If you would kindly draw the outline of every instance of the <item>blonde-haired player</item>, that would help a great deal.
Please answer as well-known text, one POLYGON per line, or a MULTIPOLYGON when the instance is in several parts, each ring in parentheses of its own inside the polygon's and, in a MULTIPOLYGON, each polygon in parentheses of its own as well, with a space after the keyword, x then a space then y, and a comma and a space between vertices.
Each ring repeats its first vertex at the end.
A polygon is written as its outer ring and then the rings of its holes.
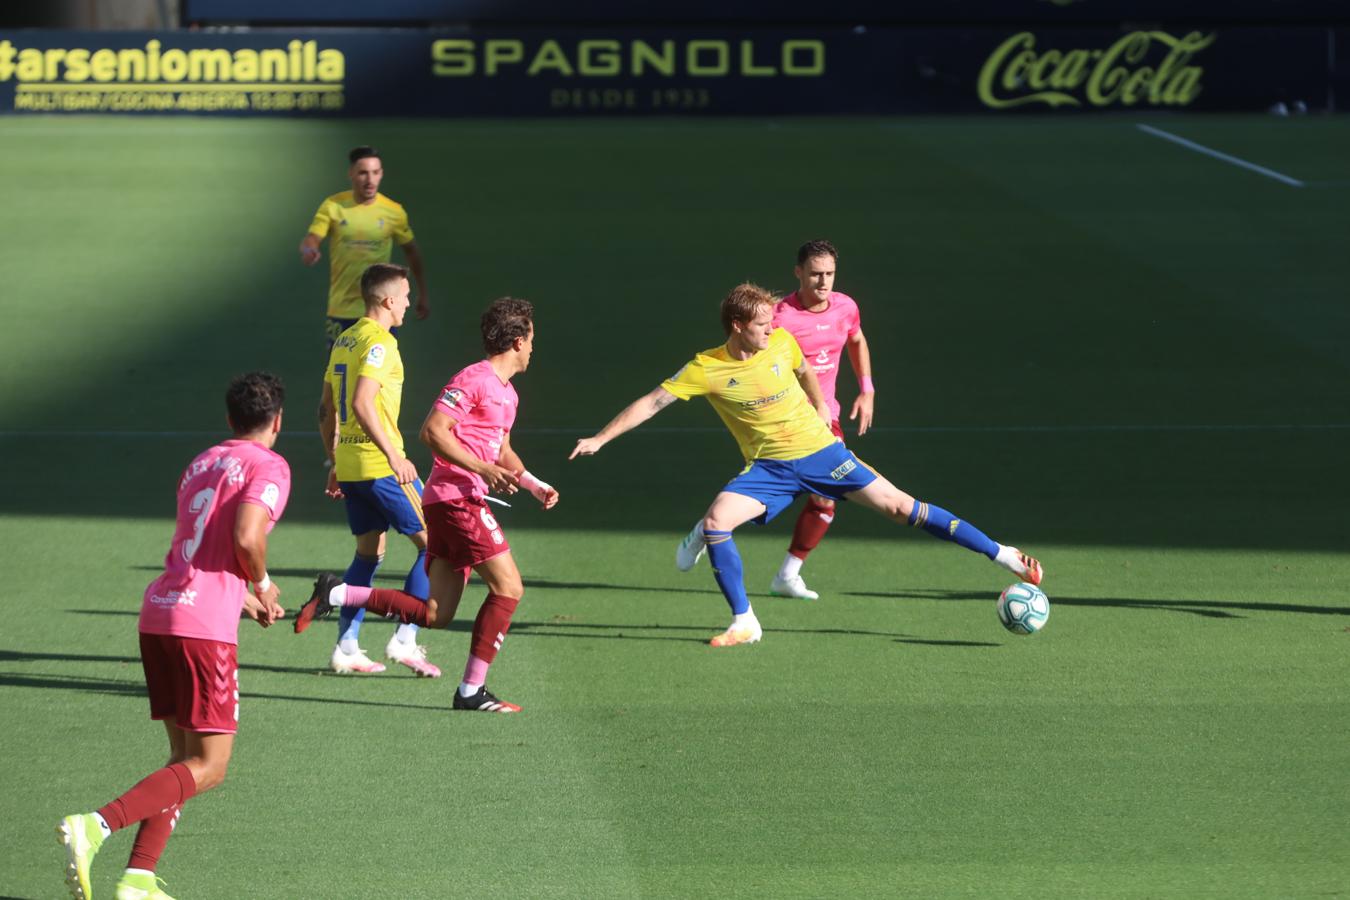
POLYGON ((596 435, 579 440, 569 458, 594 454, 610 441, 646 421, 678 399, 705 395, 740 447, 747 466, 718 493, 703 519, 681 545, 676 561, 682 569, 690 568, 706 546, 715 577, 734 615, 730 627, 710 640, 713 647, 759 642, 763 633, 745 592, 740 555, 731 536, 734 529, 747 522, 766 523, 805 492, 855 502, 902 523, 919 526, 931 534, 984 554, 1031 584, 1041 583, 1041 564, 1015 548, 998 544, 972 525, 941 508, 915 499, 856 458, 829 429, 830 411, 816 377, 790 332, 773 326, 774 295, 755 284, 742 284, 733 289, 721 303, 721 320, 727 336, 725 343, 695 355, 679 372, 624 409, 596 435))

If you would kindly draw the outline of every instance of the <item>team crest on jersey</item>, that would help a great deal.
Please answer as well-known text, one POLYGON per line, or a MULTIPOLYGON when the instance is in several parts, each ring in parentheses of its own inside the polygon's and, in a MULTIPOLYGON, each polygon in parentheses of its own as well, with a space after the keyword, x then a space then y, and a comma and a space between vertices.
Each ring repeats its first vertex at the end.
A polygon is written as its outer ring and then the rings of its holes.
POLYGON ((462 396, 462 390, 452 388, 444 391, 439 401, 452 408, 456 408, 459 400, 462 396))
POLYGON ((370 348, 368 352, 365 360, 368 365, 377 368, 382 367, 386 353, 385 347, 379 343, 370 348))
POLYGON ((280 498, 280 490, 277 484, 269 482, 262 492, 260 499, 267 508, 273 512, 276 510, 276 505, 280 498))

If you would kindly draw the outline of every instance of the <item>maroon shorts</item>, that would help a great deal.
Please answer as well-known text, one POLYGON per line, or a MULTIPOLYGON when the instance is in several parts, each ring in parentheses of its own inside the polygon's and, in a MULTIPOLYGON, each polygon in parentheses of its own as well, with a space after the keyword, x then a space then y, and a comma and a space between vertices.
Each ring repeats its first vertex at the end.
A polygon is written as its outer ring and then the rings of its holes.
POLYGON ((422 509, 427 523, 428 560, 435 558, 446 560, 455 568, 473 567, 511 550, 499 524, 483 500, 464 498, 459 500, 429 503, 422 509))
POLYGON ((178 726, 186 730, 213 733, 236 733, 238 724, 239 699, 236 645, 204 639, 141 633, 140 638, 142 661, 149 695, 151 718, 157 720, 174 718, 178 726))

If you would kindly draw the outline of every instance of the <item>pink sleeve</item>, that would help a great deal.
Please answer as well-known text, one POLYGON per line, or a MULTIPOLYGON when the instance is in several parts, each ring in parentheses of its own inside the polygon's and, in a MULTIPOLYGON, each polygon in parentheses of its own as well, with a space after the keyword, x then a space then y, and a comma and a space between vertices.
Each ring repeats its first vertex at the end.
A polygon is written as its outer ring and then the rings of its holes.
POLYGON ((847 336, 850 338, 861 330, 860 311, 855 301, 850 312, 850 321, 847 336))
POLYGON ((438 399, 433 405, 433 409, 441 412, 457 423, 463 420, 473 409, 477 404, 477 394, 472 383, 458 375, 446 385, 438 399))
POLYGON ((248 481, 240 497, 241 502, 247 502, 267 508, 271 523, 276 523, 280 518, 288 501, 291 484, 289 466, 279 455, 267 460, 257 466, 248 481))

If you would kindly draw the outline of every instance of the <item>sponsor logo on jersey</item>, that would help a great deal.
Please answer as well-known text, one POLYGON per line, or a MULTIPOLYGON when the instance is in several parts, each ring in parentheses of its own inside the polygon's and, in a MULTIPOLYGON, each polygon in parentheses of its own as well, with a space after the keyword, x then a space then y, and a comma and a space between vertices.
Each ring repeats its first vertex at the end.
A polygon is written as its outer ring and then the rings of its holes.
POLYGON ((452 408, 457 408, 458 402, 462 396, 462 390, 452 388, 444 391, 440 398, 440 402, 452 408))
POLYGON ((739 384, 738 379, 732 378, 728 381, 727 388, 733 387, 739 384))
POLYGON ((787 389, 771 396, 764 397, 742 402, 741 406, 746 409, 755 409, 770 405, 777 402, 787 395, 787 389))
POLYGON ((150 602, 155 605, 164 606, 180 605, 185 606, 195 606, 197 591, 189 589, 184 591, 171 590, 164 595, 151 595, 150 602))
POLYGON ((828 364, 830 361, 828 350, 822 349, 816 358, 816 362, 820 364, 828 364))
POLYGON ((365 362, 369 365, 376 368, 382 367, 385 359, 386 351, 385 347, 381 344, 376 344, 371 347, 367 354, 365 362))
POLYGON ((275 512, 276 506, 280 498, 280 490, 277 484, 269 482, 264 488, 260 498, 265 506, 270 510, 275 512))

